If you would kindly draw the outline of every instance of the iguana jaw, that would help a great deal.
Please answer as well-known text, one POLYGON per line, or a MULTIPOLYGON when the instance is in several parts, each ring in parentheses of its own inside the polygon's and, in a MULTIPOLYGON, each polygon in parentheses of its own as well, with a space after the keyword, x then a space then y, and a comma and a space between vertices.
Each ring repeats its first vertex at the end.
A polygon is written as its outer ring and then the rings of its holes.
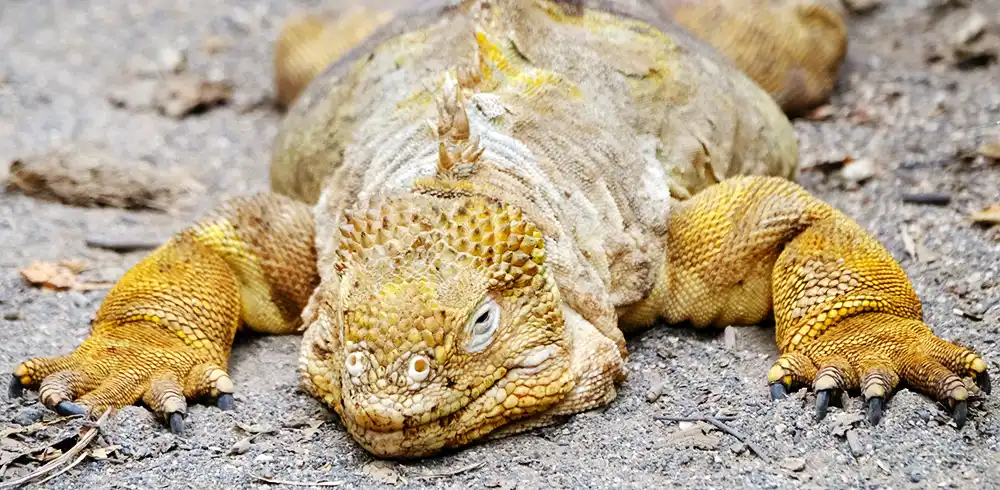
POLYGON ((363 418, 358 410, 372 411, 372 405, 361 406, 346 399, 342 414, 342 419, 349 433, 364 448, 378 457, 387 458, 409 458, 430 456, 446 448, 462 446, 486 436, 496 429, 514 421, 523 419, 548 409, 558 403, 574 384, 568 368, 568 352, 554 345, 534 348, 520 358, 524 366, 508 369, 504 377, 468 404, 451 413, 439 416, 428 422, 397 430, 380 430, 357 422, 363 418), (535 398, 532 393, 553 393, 542 398, 535 398))

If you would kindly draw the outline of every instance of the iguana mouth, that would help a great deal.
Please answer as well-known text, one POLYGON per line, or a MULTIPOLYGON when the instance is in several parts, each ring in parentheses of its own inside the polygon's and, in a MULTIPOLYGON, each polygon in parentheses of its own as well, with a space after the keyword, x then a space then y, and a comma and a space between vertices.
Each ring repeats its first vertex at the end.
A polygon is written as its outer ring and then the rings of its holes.
MULTIPOLYGON (((520 355, 517 359, 495 383, 464 405, 436 408, 417 414, 404 412, 388 407, 386 403, 366 403, 364 410, 352 410, 345 402, 345 417, 349 431, 356 441, 368 450, 381 457, 412 457, 432 454, 443 448, 463 445, 488 433, 514 420, 525 417, 545 408, 549 404, 541 404, 521 410, 519 415, 511 415, 508 399, 515 390, 507 390, 508 385, 543 372, 549 365, 549 360, 558 352, 555 345, 543 345, 531 349, 520 355)), ((354 402, 355 407, 361 404, 354 402)))

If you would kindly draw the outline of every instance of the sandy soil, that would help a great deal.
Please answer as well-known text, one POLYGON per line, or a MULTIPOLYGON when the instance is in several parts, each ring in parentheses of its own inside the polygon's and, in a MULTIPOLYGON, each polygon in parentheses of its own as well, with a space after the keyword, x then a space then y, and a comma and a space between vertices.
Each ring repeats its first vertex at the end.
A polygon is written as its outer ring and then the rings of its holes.
MULTIPOLYGON (((253 475, 289 480, 342 482, 345 487, 377 487, 396 480, 413 488, 640 488, 686 486, 696 488, 999 488, 1000 477, 1000 403, 997 396, 972 403, 970 424, 956 431, 943 407, 905 389, 889 401, 884 420, 876 428, 858 420, 860 399, 852 398, 821 422, 813 421, 814 396, 803 391, 780 403, 770 403, 764 376, 777 354, 770 328, 738 328, 732 345, 719 333, 663 326, 631 338, 631 374, 611 406, 574 417, 565 424, 475 446, 436 458, 402 465, 377 464, 348 438, 326 410, 296 388, 296 337, 242 338, 235 349, 231 372, 238 385, 236 412, 197 405, 190 410, 185 437, 174 437, 138 406, 122 410, 108 427, 101 442, 122 447, 107 461, 86 461, 42 486, 49 488, 263 488, 253 475), (732 436, 705 427, 657 420, 656 416, 721 413, 737 417, 729 424, 764 451, 760 458, 732 436), (662 394, 651 402, 646 392, 662 382, 662 394), (247 431, 263 431, 246 445, 247 431)), ((225 197, 267 189, 266 164, 279 115, 258 103, 270 96, 270 45, 291 1, 94 0, 90 2, 7 0, 0 5, 0 180, 7 162, 67 144, 95 141, 123 158, 185 169, 206 186, 194 207, 173 214, 70 207, 10 193, 0 194, 0 365, 8 370, 27 357, 67 353, 86 336, 89 319, 107 291, 52 292, 25 285, 17 270, 37 260, 83 259, 91 265, 84 278, 114 281, 144 253, 123 254, 87 247, 84 240, 97 236, 162 238, 225 197), (168 63, 172 50, 186 53, 189 72, 234 82, 233 103, 181 121, 148 111, 115 108, 106 98, 110 87, 135 83, 140 73, 168 63)), ((876 233, 911 276, 924 302, 927 320, 941 336, 975 347, 997 370, 1000 309, 1000 231, 969 223, 968 212, 1000 201, 1000 163, 973 156, 978 145, 1000 133, 1000 127, 971 129, 1000 119, 1000 65, 959 70, 948 60, 926 62, 928 49, 950 50, 946 43, 973 8, 1000 22, 1000 0, 970 1, 971 7, 932 8, 931 0, 889 1, 873 14, 852 18, 850 65, 831 104, 831 117, 823 121, 797 120, 805 165, 819 165, 803 172, 800 182, 876 233), (860 185, 844 184, 838 173, 819 170, 847 157, 872 162, 876 176, 860 185), (937 192, 952 197, 943 207, 905 203, 904 193, 937 192)), ((28 398, 4 401, 0 429, 14 429, 53 415, 28 398)), ((26 470, 14 463, 1 478, 14 478, 26 470)), ((6 436, 0 450, 8 457, 17 445, 6 436)))

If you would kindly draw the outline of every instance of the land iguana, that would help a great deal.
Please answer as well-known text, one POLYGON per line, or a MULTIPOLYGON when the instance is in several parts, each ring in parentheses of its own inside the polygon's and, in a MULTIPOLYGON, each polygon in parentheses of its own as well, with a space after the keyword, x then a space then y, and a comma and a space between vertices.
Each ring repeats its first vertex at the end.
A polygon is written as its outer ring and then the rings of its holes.
POLYGON ((672 1, 469 0, 426 2, 400 10, 362 12, 337 38, 310 17, 290 21, 279 39, 276 62, 279 94, 290 106, 273 147, 272 192, 230 200, 147 256, 119 280, 95 315, 90 336, 70 355, 27 360, 13 369, 12 393, 38 387, 41 402, 63 414, 91 413, 143 401, 176 432, 183 431, 187 400, 210 398, 225 410, 233 407, 234 384, 226 371, 233 338, 241 327, 272 334, 304 332, 299 365, 303 389, 333 409, 358 444, 380 457, 415 457, 548 424, 611 402, 625 374, 626 333, 662 322, 700 327, 756 324, 773 316, 779 357, 766 377, 774 399, 802 386, 816 390, 817 414, 822 417, 832 397, 848 390, 863 394, 870 423, 879 422, 886 397, 902 382, 948 405, 959 427, 967 421, 967 377, 989 392, 987 365, 975 352, 938 338, 922 320, 921 304, 901 267, 869 232, 794 183, 798 159, 797 139, 786 114, 814 104, 828 93, 843 57, 846 30, 838 14, 821 6, 760 0, 672 1))

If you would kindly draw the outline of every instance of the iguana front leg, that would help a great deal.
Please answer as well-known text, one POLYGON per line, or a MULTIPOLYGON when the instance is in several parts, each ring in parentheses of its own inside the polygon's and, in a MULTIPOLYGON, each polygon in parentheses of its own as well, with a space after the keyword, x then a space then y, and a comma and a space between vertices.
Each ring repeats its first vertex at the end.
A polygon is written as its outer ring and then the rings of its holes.
POLYGON ((783 397, 789 388, 804 385, 817 389, 817 416, 824 417, 831 395, 844 390, 860 390, 866 400, 869 420, 874 424, 880 420, 885 399, 901 381, 951 406, 958 426, 966 422, 968 393, 959 376, 971 376, 988 393, 990 384, 984 360, 972 351, 938 338, 922 320, 921 304, 904 272, 882 245, 853 221, 793 183, 779 178, 743 177, 721 182, 679 205, 673 214, 668 240, 669 260, 653 296, 625 312, 623 322, 646 324, 661 316, 673 323, 688 321, 697 326, 759 323, 773 311, 776 325, 776 341, 781 355, 767 376, 774 398, 783 397))
POLYGON ((94 320, 91 335, 71 355, 49 358, 34 358, 15 367, 10 392, 18 396, 25 387, 38 387, 41 401, 61 414, 77 414, 129 405, 141 400, 168 421, 174 433, 182 431, 187 398, 215 397, 221 409, 231 407, 234 386, 226 371, 233 338, 242 321, 254 330, 270 333, 288 333, 298 330, 300 311, 318 282, 312 217, 308 206, 274 194, 232 200, 159 248, 126 273, 107 296, 94 320))

